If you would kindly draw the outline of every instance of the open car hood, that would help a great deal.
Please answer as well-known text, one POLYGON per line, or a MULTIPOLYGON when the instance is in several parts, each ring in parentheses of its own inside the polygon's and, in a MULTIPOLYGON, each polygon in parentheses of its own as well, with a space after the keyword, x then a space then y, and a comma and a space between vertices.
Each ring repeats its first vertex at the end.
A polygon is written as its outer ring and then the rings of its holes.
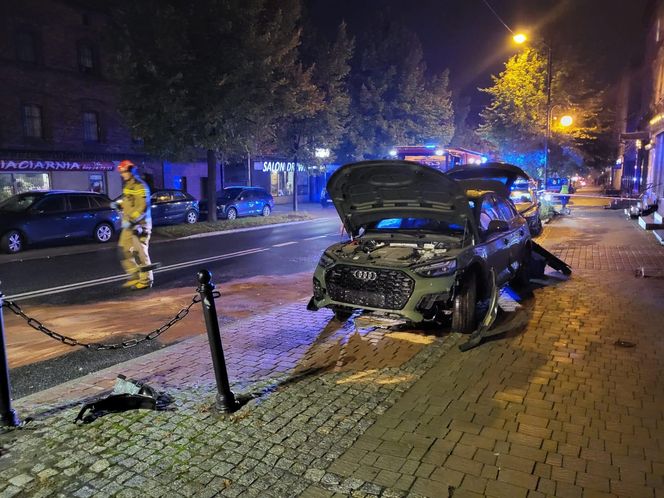
POLYGON ((492 180, 501 182, 506 186, 508 193, 510 188, 517 180, 530 181, 531 179, 527 173, 520 168, 510 164, 493 162, 480 165, 466 165, 458 166, 445 173, 456 180, 492 180))
POLYGON ((348 164, 340 168, 332 175, 327 184, 327 190, 347 231, 351 234, 356 234, 361 226, 383 219, 393 218, 418 217, 445 220, 459 224, 464 224, 466 220, 473 220, 467 197, 456 181, 437 170, 422 164, 398 160, 375 160, 348 164))

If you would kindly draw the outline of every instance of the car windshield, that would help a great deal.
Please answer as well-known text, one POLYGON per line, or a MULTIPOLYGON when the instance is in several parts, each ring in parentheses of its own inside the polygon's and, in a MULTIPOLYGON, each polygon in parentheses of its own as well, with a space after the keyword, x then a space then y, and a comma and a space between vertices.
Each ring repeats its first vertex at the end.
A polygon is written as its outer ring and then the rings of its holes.
POLYGON ((218 192, 217 193, 217 198, 220 199, 234 199, 241 193, 243 189, 241 188, 227 188, 223 190, 218 192))
POLYGON ((1 202, 0 203, 0 210, 11 212, 22 212, 28 209, 37 201, 43 197, 43 194, 27 193, 13 196, 1 202))
POLYGON ((388 218, 379 220, 368 225, 367 230, 377 231, 381 232, 406 231, 434 233, 448 235, 464 235, 464 226, 460 224, 435 219, 425 218, 417 218, 409 217, 407 218, 388 218))
POLYGON ((510 199, 515 203, 524 203, 533 201, 531 193, 527 190, 512 190, 510 193, 510 199))

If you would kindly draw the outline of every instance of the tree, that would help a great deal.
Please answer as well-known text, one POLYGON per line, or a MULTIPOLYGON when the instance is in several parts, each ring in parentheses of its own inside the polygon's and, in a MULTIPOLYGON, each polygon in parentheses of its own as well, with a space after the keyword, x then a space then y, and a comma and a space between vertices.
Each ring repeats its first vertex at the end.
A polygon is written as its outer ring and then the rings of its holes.
MULTIPOLYGON (((215 205, 217 157, 238 154, 273 131, 275 119, 289 112, 297 112, 302 93, 308 92, 310 75, 297 63, 297 47, 300 40, 300 0, 201 0, 194 2, 183 0, 114 1, 112 10, 115 24, 114 39, 116 43, 115 73, 121 85, 121 109, 135 135, 141 137, 149 151, 171 158, 193 158, 206 150, 208 166, 208 186, 207 197, 210 207, 215 205)), ((210 220, 216 220, 216 210, 209 209, 210 220)))
POLYGON ((391 22, 379 19, 368 31, 362 43, 362 50, 358 51, 354 59, 351 80, 351 113, 348 129, 339 155, 347 160, 352 160, 384 157, 388 149, 397 144, 414 144, 430 142, 447 145, 452 137, 454 129, 448 71, 435 75, 427 75, 420 42, 415 34, 391 22))
POLYGON ((316 148, 325 148, 332 149, 338 145, 347 125, 350 100, 347 87, 347 83, 354 43, 347 33, 345 23, 338 27, 336 39, 330 43, 319 38, 316 32, 304 32, 304 40, 300 50, 300 58, 312 83, 301 96, 298 112, 284 116, 279 122, 278 142, 283 150, 289 150, 294 159, 295 165, 293 179, 293 209, 297 210, 297 197, 298 163, 312 164, 316 148))
MULTIPOLYGON (((543 141, 546 131, 546 82, 547 66, 545 54, 534 48, 527 48, 506 62, 504 71, 493 77, 493 86, 481 90, 491 95, 492 101, 481 113, 482 123, 479 128, 478 133, 494 145, 500 158, 523 167, 534 177, 542 177, 544 158, 543 141)), ((565 174, 580 165, 588 154, 588 147, 604 129, 602 99, 602 93, 597 91, 594 85, 584 77, 584 72, 570 56, 557 58, 552 77, 551 90, 551 107, 552 111, 549 147, 549 171, 565 174), (557 117, 568 113, 574 115, 573 127, 566 128, 560 125, 557 117)))

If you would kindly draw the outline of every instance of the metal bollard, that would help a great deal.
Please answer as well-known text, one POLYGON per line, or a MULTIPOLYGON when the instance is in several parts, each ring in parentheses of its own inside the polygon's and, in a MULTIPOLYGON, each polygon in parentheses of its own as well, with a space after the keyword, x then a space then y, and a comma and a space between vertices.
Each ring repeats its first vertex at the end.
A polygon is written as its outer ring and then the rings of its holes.
POLYGON ((3 296, 0 292, 0 425, 13 427, 21 425, 16 413, 11 406, 11 388, 7 358, 4 331, 4 323, 2 311, 3 303, 3 296))
POLYGON ((200 294, 202 301, 203 310, 214 369, 217 387, 217 393, 215 405, 216 409, 222 412, 233 412, 241 407, 230 388, 220 333, 215 303, 213 293, 215 286, 211 282, 211 273, 204 269, 198 271, 197 277, 200 285, 197 290, 200 294))

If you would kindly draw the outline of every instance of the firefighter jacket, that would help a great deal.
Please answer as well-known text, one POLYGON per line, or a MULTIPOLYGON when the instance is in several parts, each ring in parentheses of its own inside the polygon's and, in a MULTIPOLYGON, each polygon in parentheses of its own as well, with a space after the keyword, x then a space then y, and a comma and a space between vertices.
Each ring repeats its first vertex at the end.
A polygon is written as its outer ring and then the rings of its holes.
POLYGON ((123 221, 128 223, 133 226, 139 225, 144 229, 149 231, 152 227, 150 199, 150 190, 146 183, 136 176, 133 176, 123 184, 123 192, 121 205, 123 221))

